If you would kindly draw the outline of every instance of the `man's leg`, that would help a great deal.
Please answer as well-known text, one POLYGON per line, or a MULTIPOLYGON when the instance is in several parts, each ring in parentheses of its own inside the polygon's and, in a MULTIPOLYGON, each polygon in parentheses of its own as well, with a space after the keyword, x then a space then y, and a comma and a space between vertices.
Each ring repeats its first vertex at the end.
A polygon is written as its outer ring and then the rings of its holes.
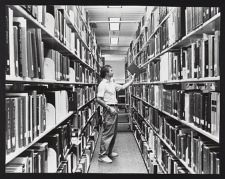
POLYGON ((116 115, 111 115, 109 111, 104 110, 103 118, 104 116, 103 123, 103 129, 101 138, 100 151, 100 157, 109 154, 110 145, 114 137, 115 132, 116 128, 116 115))
POLYGON ((114 148, 115 141, 117 134, 118 120, 118 107, 115 107, 115 109, 117 112, 116 116, 115 114, 114 117, 115 124, 115 128, 114 132, 113 137, 109 145, 108 155, 110 156, 112 152, 113 146, 114 148))

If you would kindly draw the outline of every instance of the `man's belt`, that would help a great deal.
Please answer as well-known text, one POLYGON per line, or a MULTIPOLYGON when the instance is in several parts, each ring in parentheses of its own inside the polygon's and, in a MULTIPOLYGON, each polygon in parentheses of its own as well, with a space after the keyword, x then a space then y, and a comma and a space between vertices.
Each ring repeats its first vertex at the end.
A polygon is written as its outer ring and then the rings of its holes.
POLYGON ((109 106, 118 106, 118 104, 106 104, 109 106))

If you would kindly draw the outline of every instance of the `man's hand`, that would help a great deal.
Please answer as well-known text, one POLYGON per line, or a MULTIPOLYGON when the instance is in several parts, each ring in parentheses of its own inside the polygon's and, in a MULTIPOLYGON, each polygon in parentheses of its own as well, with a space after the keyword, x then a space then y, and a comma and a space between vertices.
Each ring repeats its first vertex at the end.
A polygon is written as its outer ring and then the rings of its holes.
POLYGON ((110 107, 109 106, 109 110, 111 114, 115 115, 117 112, 114 108, 110 107))
POLYGON ((131 74, 131 81, 133 82, 135 78, 135 72, 132 76, 131 74))

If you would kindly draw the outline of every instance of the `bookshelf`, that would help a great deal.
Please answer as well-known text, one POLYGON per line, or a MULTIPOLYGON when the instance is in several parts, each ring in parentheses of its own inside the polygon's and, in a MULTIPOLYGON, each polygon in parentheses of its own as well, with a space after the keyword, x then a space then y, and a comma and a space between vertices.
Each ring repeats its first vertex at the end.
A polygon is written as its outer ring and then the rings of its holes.
MULTIPOLYGON (((143 155, 142 150, 139 143, 137 138, 136 137, 135 135, 135 140, 139 149, 140 152, 145 165, 148 172, 149 174, 150 172, 150 165, 149 167, 148 163, 144 157, 144 153, 143 155)), ((158 173, 156 174, 162 174, 160 173, 166 174, 166 172, 159 162, 157 161, 156 161, 160 167, 160 170, 156 172, 158 173)), ((137 125, 138 130, 142 132, 142 130, 141 130, 139 126, 137 125)), ((134 118, 135 123, 138 124, 136 120, 134 118)), ((145 141, 147 141, 145 137, 144 136, 145 141)), ((136 111, 136 110, 134 107, 133 109, 136 111)), ((140 134, 143 135, 142 133, 140 134)))
POLYGON ((9 163, 12 160, 16 157, 18 156, 27 149, 34 144, 39 140, 49 133, 51 131, 54 129, 67 119, 74 113, 72 112, 71 111, 68 115, 63 118, 62 118, 61 122, 60 122, 54 126, 53 127, 49 127, 49 129, 48 129, 39 136, 33 140, 30 144, 25 147, 19 149, 13 153, 10 154, 6 156, 6 160, 5 164, 9 163))
MULTIPOLYGON (((217 61, 219 59, 220 51, 216 51, 214 44, 219 45, 218 41, 214 41, 214 37, 218 38, 216 32, 220 33, 220 26, 221 14, 218 7, 205 8, 201 7, 155 7, 146 19, 151 23, 144 23, 146 28, 150 29, 151 33, 146 35, 142 30, 137 38, 131 42, 127 53, 125 69, 133 62, 141 68, 145 68, 146 72, 137 77, 133 86, 126 90, 126 102, 130 104, 129 109, 132 115, 131 120, 135 121, 139 132, 148 130, 142 127, 147 124, 151 129, 160 142, 155 143, 160 149, 156 148, 156 153, 159 152, 163 155, 162 150, 165 152, 162 146, 166 146, 166 153, 175 157, 180 165, 178 173, 203 174, 219 174, 220 160, 217 156, 218 163, 212 163, 210 167, 205 163, 192 163, 188 165, 171 147, 173 142, 168 143, 166 139, 159 134, 159 130, 165 130, 152 125, 168 125, 171 130, 175 130, 173 125, 180 125, 196 134, 198 139, 201 141, 199 145, 205 148, 208 142, 215 147, 215 151, 208 151, 211 153, 216 151, 220 144, 220 137, 218 134, 221 129, 219 125, 220 120, 218 111, 214 112, 213 104, 216 104, 215 109, 220 108, 220 77, 219 72, 213 72, 219 68, 217 61), (210 96, 210 100, 214 100, 216 102, 206 101, 195 102, 197 104, 188 103, 188 96, 193 94, 198 95, 205 95, 206 92, 210 96), (208 38, 210 46, 203 47, 197 52, 194 46, 198 43, 202 43, 201 45, 205 45, 204 43, 208 43, 208 38), (188 48, 193 55, 188 57, 182 54, 188 48), (199 105, 199 108, 190 107, 195 113, 187 108, 188 104, 196 106, 199 105), (187 77, 183 70, 183 66, 178 65, 183 65, 189 70, 187 77), (182 93, 183 91, 187 98, 178 97, 177 93, 182 93), (175 37, 171 35, 176 28, 181 28, 174 34, 179 34, 175 37), (201 123, 194 120, 206 120, 212 121, 201 123), (139 40, 141 35, 145 36, 146 41, 139 40), (194 121, 189 121, 187 116, 193 116, 194 121), (195 69, 198 62, 199 72, 196 73, 195 69), (169 57, 169 55, 177 53, 180 57, 174 56, 169 57), (180 111, 181 107, 184 111, 180 118, 180 111), (137 117, 134 113, 138 114, 142 120, 135 119, 139 117, 137 117), (213 70, 208 74, 207 69, 213 70), (210 171, 203 168, 208 166, 210 171), (152 120, 157 124, 150 124, 152 120), (216 166, 217 170, 210 169, 216 166), (190 66, 185 66, 184 61, 190 66), (214 94, 219 96, 214 99, 214 94), (198 119, 197 114, 202 116, 198 119), (174 24, 170 23, 172 18, 174 24), (212 86, 203 88, 201 86, 212 86), (203 117, 203 106, 205 111, 203 117), (189 18, 188 14, 193 13, 189 18), (156 8, 161 8, 161 12, 156 8), (202 169, 200 165, 205 165, 202 169), (202 138, 206 140, 201 142, 202 138), (176 18, 177 11, 179 14, 176 18), (160 65, 165 62, 164 66, 160 65), (209 125, 204 128, 205 124, 209 125), (177 71, 172 71, 176 68, 177 71), (200 58, 201 61, 197 62, 200 58)), ((197 151, 199 156, 205 157, 205 151, 194 150, 188 148, 192 153, 191 155, 197 151)), ((155 154, 156 160, 163 173, 167 173, 163 166, 168 164, 161 165, 155 154)), ((146 136, 146 133, 142 132, 141 136, 146 136)), ((130 73, 126 72, 125 76, 128 77, 130 73)), ((186 140, 186 138, 181 136, 182 140, 186 140)), ((169 163, 165 158, 159 160, 164 160, 169 163)), ((191 143, 191 147, 196 144, 191 143)), ((191 134, 184 133, 186 136, 191 134)), ((204 160, 213 160, 208 158, 204 160)))
MULTIPOLYGON (((71 152, 75 146, 70 142, 68 140, 73 138, 72 134, 74 127, 72 123, 76 114, 85 110, 88 112, 92 112, 87 120, 86 118, 78 136, 83 143, 89 136, 81 137, 84 135, 92 135, 87 132, 93 131, 96 133, 98 132, 94 130, 98 116, 95 100, 96 94, 96 87, 99 76, 99 72, 101 67, 100 60, 101 62, 101 52, 99 48, 97 51, 97 44, 94 35, 89 32, 86 35, 82 30, 77 24, 76 20, 80 20, 80 27, 84 24, 86 29, 89 29, 89 25, 81 15, 78 8, 75 5, 74 8, 78 11, 74 12, 69 8, 73 7, 59 6, 51 6, 50 4, 47 11, 47 6, 23 5, 25 6, 15 5, 9 5, 5 7, 10 10, 11 16, 7 15, 8 19, 12 18, 6 23, 10 23, 14 22, 14 17, 18 17, 25 20, 27 25, 26 24, 25 33, 29 29, 36 29, 40 30, 40 36, 41 36, 43 59, 46 45, 57 54, 60 55, 61 64, 62 66, 57 67, 57 63, 55 68, 60 68, 61 71, 55 71, 57 75, 66 75, 57 79, 53 79, 42 77, 40 73, 37 77, 24 76, 11 74, 11 66, 10 69, 10 73, 5 75, 7 89, 5 94, 14 92, 26 94, 28 100, 24 104, 30 108, 23 106, 22 102, 24 98, 18 99, 18 106, 15 107, 19 114, 26 116, 20 112, 19 113, 20 108, 26 110, 26 115, 37 115, 36 118, 32 116, 32 120, 36 120, 34 122, 27 119, 26 127, 21 119, 21 129, 26 130, 32 125, 42 125, 45 124, 47 110, 50 110, 48 101, 51 97, 47 97, 50 93, 54 94, 55 101, 53 106, 56 107, 56 100, 66 100, 61 102, 60 106, 66 109, 59 109, 64 111, 68 110, 68 113, 60 117, 56 115, 55 116, 56 123, 52 124, 51 126, 46 124, 46 128, 41 131, 38 126, 37 127, 38 132, 34 138, 21 147, 16 146, 15 151, 10 151, 6 156, 5 164, 8 172, 12 170, 7 167, 10 166, 11 162, 39 142, 46 140, 45 138, 52 134, 60 136, 60 140, 64 140, 58 143, 59 147, 62 145, 60 151, 65 149, 65 146, 70 146, 67 150, 62 153, 60 164, 56 167, 60 167, 64 161, 71 152), (50 8, 53 8, 54 12, 59 14, 53 18, 59 18, 59 36, 53 32, 46 25, 45 19, 50 8), (71 80, 69 75, 70 73, 69 68, 75 68, 80 73, 75 75, 75 80, 71 80), (75 101, 80 104, 76 110, 69 110, 71 103, 75 101), (69 43, 68 36, 74 34, 74 42, 69 43), (31 113, 33 105, 37 105, 37 113, 35 112, 31 113), (80 16, 72 18, 71 13, 76 13, 80 16), (24 91, 24 87, 31 87, 32 93, 30 93, 29 88, 24 91), (65 138, 65 137, 71 134, 65 144, 65 138), (49 87, 50 91, 42 91, 42 86, 44 90, 49 87), (56 93, 60 93, 61 97, 59 98, 56 93), (37 101, 36 101, 36 96, 32 96, 37 93, 37 101), (72 92, 72 97, 68 94, 72 92), (62 133, 56 133, 61 130, 62 133), (9 89, 13 87, 13 91, 9 89), (31 104, 31 99, 34 100, 31 104), (92 46, 88 46, 91 44, 92 42, 92 46), (21 105, 19 102, 21 99, 21 105), (75 44, 73 48, 73 43, 75 44)), ((28 130, 26 133, 23 140, 28 140, 28 130)), ((18 126, 14 132, 17 135, 20 126, 18 126)), ((83 148, 83 153, 80 155, 79 162, 85 153, 83 148)), ((12 132, 15 128, 10 128, 9 132, 6 131, 7 134, 12 132)), ((10 51, 12 44, 9 43, 7 47, 10 51)), ((9 67, 12 63, 11 55, 8 60, 10 61, 9 67)), ((39 63, 38 70, 43 70, 39 63)), ((53 24, 56 26, 52 29, 56 31, 57 24, 53 24)), ((10 140, 11 134, 9 135, 6 140, 10 140)), ((78 166, 73 166, 73 172, 78 166)), ((37 58, 42 58, 39 53, 37 58)), ((6 148, 8 153, 11 148, 6 148)), ((65 170, 61 168, 60 171, 67 171, 65 170)), ((23 54, 28 52, 19 52, 23 54)), ((15 93, 15 99, 18 97, 15 93)), ((15 115, 18 113, 14 113, 11 115, 15 115)), ((97 140, 92 138, 89 142, 92 140, 97 140)), ((96 141, 94 141, 94 145, 96 145, 96 141)), ((7 110, 10 109, 7 105, 7 110)), ((9 125, 8 120, 6 125, 9 125)), ((82 172, 85 171, 83 167, 82 172)), ((54 22, 58 24, 58 21, 54 22)), ((22 58, 20 55, 18 58, 22 58)), ((28 59, 32 61, 34 59, 28 59)), ((8 95, 6 100, 8 100, 8 95)), ((34 130, 36 130, 35 126, 34 130)), ((85 159, 86 163, 87 159, 85 159)))
POLYGON ((6 82, 9 83, 27 83, 27 84, 31 83, 46 84, 60 84, 75 85, 97 85, 97 83, 82 83, 78 82, 66 81, 58 81, 54 80, 40 79, 25 79, 21 77, 14 77, 6 76, 6 82))
MULTIPOLYGON (((133 59, 134 61, 146 47, 149 43, 150 40, 157 31, 159 28, 160 26, 161 28, 162 23, 163 23, 167 20, 171 13, 173 9, 171 10, 170 11, 166 16, 159 24, 154 31, 150 36, 148 39, 143 45, 142 49, 140 49, 140 50, 133 59)), ((138 40, 140 36, 136 39, 138 40)), ((143 67, 145 64, 142 66, 143 67)), ((141 32, 142 34, 142 31, 141 32)))
POLYGON ((174 116, 163 110, 159 109, 159 108, 152 105, 147 102, 142 100, 142 99, 132 95, 132 97, 137 99, 154 108, 155 109, 156 109, 170 117, 183 124, 184 124, 189 127, 198 132, 216 142, 219 143, 219 138, 218 138, 215 136, 211 134, 210 133, 203 130, 197 127, 193 124, 187 122, 178 118, 179 117, 174 116))
MULTIPOLYGON (((32 27, 39 28, 42 30, 42 36, 43 40, 51 46, 55 46, 53 47, 59 52, 66 55, 67 56, 72 57, 72 58, 91 70, 94 71, 93 67, 90 66, 82 60, 73 52, 67 47, 58 40, 54 35, 50 33, 46 27, 45 27, 35 19, 29 14, 21 7, 19 5, 15 5, 11 6, 12 5, 8 6, 15 12, 15 16, 22 17, 26 18, 32 25, 32 27)), ((79 34, 78 31, 74 25, 73 28, 76 33, 78 37, 88 50, 90 50, 86 43, 83 40, 79 34)), ((69 19, 68 21, 68 17, 67 13, 65 13, 67 18, 66 17, 67 21, 66 21, 69 25, 70 28, 72 25, 72 23, 69 19)))
MULTIPOLYGON (((162 138, 151 124, 149 124, 149 122, 145 120, 145 118, 134 108, 133 108, 138 114, 138 115, 142 117, 143 119, 148 125, 149 126, 153 129, 154 134, 156 134, 159 139, 164 143, 164 146, 165 144, 170 151, 171 151, 174 156, 176 156, 176 152, 172 149, 170 145, 168 145, 168 143, 162 138)), ((195 172, 189 167, 187 165, 184 161, 178 158, 179 161, 189 170, 190 174, 195 174, 195 172)), ((161 167, 164 173, 165 173, 167 172, 163 169, 162 165, 161 167)), ((159 165, 161 165, 160 162, 159 165)))
POLYGON ((91 118, 90 116, 86 123, 84 127, 83 126, 82 131, 86 129, 87 125, 88 123, 89 125, 89 123, 92 119, 95 114, 96 114, 96 110, 91 116, 91 118))
POLYGON ((218 13, 200 26, 195 30, 194 30, 185 36, 177 42, 176 42, 172 45, 161 52, 155 56, 151 58, 148 58, 148 61, 144 64, 140 66, 143 67, 149 63, 150 62, 156 59, 165 53, 173 49, 176 49, 180 47, 186 46, 192 42, 193 41, 189 39, 197 38, 195 37, 200 34, 209 32, 209 28, 210 30, 212 26, 218 25, 219 21, 220 22, 221 15, 222 14, 218 13))
POLYGON ((178 80, 174 80, 162 81, 164 82, 160 81, 148 82, 143 82, 135 83, 132 85, 141 85, 156 84, 168 84, 183 83, 189 83, 196 82, 194 83, 203 82, 209 82, 220 81, 220 77, 208 77, 204 78, 192 79, 178 80))

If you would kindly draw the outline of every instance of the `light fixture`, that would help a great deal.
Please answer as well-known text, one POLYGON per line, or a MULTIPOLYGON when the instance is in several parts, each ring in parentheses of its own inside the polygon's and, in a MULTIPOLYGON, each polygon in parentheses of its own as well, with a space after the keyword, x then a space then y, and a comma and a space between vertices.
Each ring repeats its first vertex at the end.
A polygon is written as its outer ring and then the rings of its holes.
POLYGON ((109 28, 111 31, 114 30, 119 30, 120 28, 120 24, 115 22, 119 22, 120 20, 120 18, 118 18, 112 17, 114 18, 109 18, 109 21, 112 21, 114 23, 109 23, 109 28))
POLYGON ((107 8, 122 8, 122 6, 107 6, 107 8))
POLYGON ((110 44, 115 45, 119 44, 118 43, 119 38, 117 37, 111 37, 110 40, 110 44))

